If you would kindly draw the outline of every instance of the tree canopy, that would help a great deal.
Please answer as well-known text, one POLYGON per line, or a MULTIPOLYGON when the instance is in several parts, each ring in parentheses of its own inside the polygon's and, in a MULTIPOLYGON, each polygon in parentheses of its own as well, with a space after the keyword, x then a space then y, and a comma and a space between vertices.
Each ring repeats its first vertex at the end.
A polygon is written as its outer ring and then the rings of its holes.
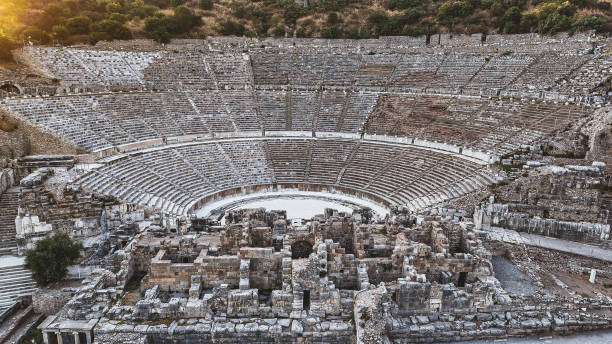
POLYGON ((73 241, 65 232, 58 232, 36 242, 35 248, 26 251, 25 267, 32 271, 32 277, 39 285, 43 286, 63 280, 67 274, 67 268, 78 261, 82 245, 73 241))

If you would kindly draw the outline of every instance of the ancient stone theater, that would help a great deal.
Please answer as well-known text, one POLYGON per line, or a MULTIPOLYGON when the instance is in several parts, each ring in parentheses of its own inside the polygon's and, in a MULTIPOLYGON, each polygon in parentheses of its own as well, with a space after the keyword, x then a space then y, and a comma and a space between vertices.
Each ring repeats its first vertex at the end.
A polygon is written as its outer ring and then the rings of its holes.
POLYGON ((612 336, 612 247, 610 235, 612 136, 612 114, 609 101, 612 72, 611 40, 590 33, 545 37, 534 34, 410 37, 383 37, 363 40, 212 38, 198 40, 176 39, 165 45, 146 40, 101 42, 94 46, 26 46, 15 53, 25 72, 0 77, 0 262, 0 317, 0 343, 22 332, 36 332, 45 344, 178 343, 421 343, 508 339, 514 337, 556 338, 571 334, 588 337, 592 330, 612 336), (64 281, 39 289, 23 264, 23 255, 41 240, 61 231, 83 246, 77 264, 70 266, 64 281))

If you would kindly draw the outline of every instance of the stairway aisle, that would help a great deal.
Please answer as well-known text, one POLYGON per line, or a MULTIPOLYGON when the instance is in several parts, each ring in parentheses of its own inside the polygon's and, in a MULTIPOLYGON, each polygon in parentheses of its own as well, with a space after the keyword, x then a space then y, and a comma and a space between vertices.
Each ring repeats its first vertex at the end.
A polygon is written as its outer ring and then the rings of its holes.
POLYGON ((18 188, 13 188, 8 190, 0 196, 0 255, 16 253, 17 247, 15 237, 16 233, 15 228, 15 219, 18 213, 18 198, 19 192, 18 188))

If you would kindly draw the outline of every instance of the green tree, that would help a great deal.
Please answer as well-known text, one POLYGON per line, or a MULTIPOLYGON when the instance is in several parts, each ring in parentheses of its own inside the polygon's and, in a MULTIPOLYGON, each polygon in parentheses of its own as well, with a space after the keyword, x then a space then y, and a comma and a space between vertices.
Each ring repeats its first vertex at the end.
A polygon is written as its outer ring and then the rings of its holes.
POLYGON ((59 41, 61 42, 65 42, 70 35, 70 31, 63 25, 54 25, 52 29, 52 33, 54 38, 59 41))
POLYGON ((517 33, 520 29, 520 22, 522 17, 521 10, 517 7, 512 7, 507 10, 499 21, 499 27, 503 29, 505 33, 517 33))
POLYGON ((598 30, 606 23, 606 19, 600 16, 596 15, 585 15, 577 20, 574 24, 573 27, 574 30, 579 31, 598 30))
POLYGON ((230 19, 228 19, 222 24, 221 31, 222 34, 225 35, 244 36, 245 28, 241 23, 239 23, 230 19))
POLYGON ((113 39, 132 39, 132 34, 130 30, 122 25, 122 23, 113 20, 107 19, 99 22, 93 25, 94 31, 101 32, 105 32, 113 39))
POLYGON ((195 26, 201 24, 201 17, 196 15, 188 8, 184 6, 180 6, 175 8, 174 13, 174 18, 178 26, 179 32, 176 33, 186 32, 190 30, 195 26))
POLYGON ((387 0, 385 3, 386 7, 391 10, 402 9, 407 9, 421 6, 424 3, 420 0, 387 0))
POLYGON ((76 17, 70 18, 66 20, 66 26, 68 30, 69 30, 71 34, 88 34, 90 31, 90 27, 93 21, 89 17, 84 15, 81 15, 76 17))
POLYGON ((572 19, 569 17, 561 14, 557 12, 550 15, 544 20, 540 22, 539 27, 539 33, 542 35, 546 34, 549 35, 553 35, 559 32, 563 31, 567 31, 572 25, 572 19))
POLYGON ((68 266, 74 264, 78 261, 79 255, 82 245, 71 240, 71 239, 65 232, 58 232, 51 236, 48 236, 36 242, 35 249, 26 250, 25 267, 32 271, 32 277, 39 285, 43 286, 60 281, 66 277, 68 266))
POLYGON ((538 18, 536 14, 532 13, 528 13, 523 15, 520 22, 521 32, 532 32, 537 29, 538 25, 538 18))
POLYGON ((12 61, 13 57, 12 54, 12 50, 16 48, 17 44, 6 36, 0 33, 0 60, 7 61, 12 61))

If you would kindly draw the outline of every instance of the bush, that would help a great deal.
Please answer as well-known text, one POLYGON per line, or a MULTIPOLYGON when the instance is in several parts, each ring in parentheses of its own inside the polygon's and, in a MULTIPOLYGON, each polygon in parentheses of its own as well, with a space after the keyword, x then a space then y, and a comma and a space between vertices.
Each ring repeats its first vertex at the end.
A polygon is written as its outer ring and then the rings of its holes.
POLYGON ((193 13, 191 10, 184 6, 180 6, 175 8, 174 13, 174 19, 178 25, 178 32, 172 32, 177 34, 179 33, 186 32, 192 29, 192 28, 201 24, 201 18, 193 13))
POLYGON ((132 34, 130 30, 122 25, 122 23, 110 19, 106 19, 99 22, 93 25, 94 31, 99 32, 104 32, 108 34, 112 39, 132 39, 132 34))
POLYGON ((108 33, 104 32, 92 32, 89 36, 89 43, 94 46, 97 42, 102 41, 110 41, 113 39, 112 38, 108 33))
POLYGON ((245 31, 245 26, 240 23, 237 22, 230 19, 227 19, 222 25, 221 29, 221 33, 224 35, 243 36, 245 31))
POLYGON ((124 24, 126 21, 127 23, 128 18, 126 15, 118 13, 113 13, 109 15, 108 19, 124 24))
POLYGON ((537 29, 538 25, 538 16, 532 13, 528 13, 523 15, 520 22, 521 32, 532 32, 537 29))
POLYGON ((139 6, 134 8, 130 11, 130 15, 133 17, 146 18, 154 15, 157 10, 156 7, 149 5, 145 5, 143 6, 139 6))
POLYGON ((35 249, 26 250, 25 267, 32 271, 32 277, 39 285, 43 286, 63 280, 67 274, 67 267, 76 263, 79 257, 79 253, 82 248, 80 243, 73 242, 69 236, 63 232, 58 232, 51 236, 48 236, 36 242, 35 249))
POLYGON ((510 7, 504 14, 500 20, 499 24, 501 24, 499 26, 503 28, 504 27, 509 23, 515 24, 519 24, 522 17, 521 12, 521 10, 517 7, 510 7))
POLYGON ((17 44, 13 41, 0 33, 0 60, 5 61, 13 61, 12 50, 17 47, 17 44))
POLYGON ((402 9, 407 9, 420 6, 423 3, 419 0, 387 0, 385 3, 386 7, 391 10, 402 9))
POLYGON ((342 34, 342 32, 340 28, 336 25, 333 25, 324 30, 323 35, 324 38, 330 38, 328 39, 336 38, 340 38, 342 34))
POLYGON ((444 21, 456 18, 466 17, 473 13, 474 8, 470 2, 466 1, 461 1, 449 0, 444 3, 439 7, 438 12, 438 19, 444 21))
POLYGON ((214 0, 200 0, 199 5, 200 8, 204 10, 212 10, 214 6, 214 0))
POLYGON ((67 28, 71 34, 88 34, 90 31, 90 27, 92 20, 88 17, 84 15, 79 16, 67 19, 65 23, 67 28))
POLYGON ((581 31, 598 30, 606 23, 606 19, 600 16, 596 15, 585 15, 579 19, 574 23, 573 28, 576 31, 581 31))
POLYGON ((149 17, 145 19, 145 29, 149 34, 152 39, 161 43, 166 43, 170 41, 172 31, 173 32, 178 31, 178 25, 173 17, 166 16, 159 12, 157 15, 149 17))
POLYGON ((48 33, 38 28, 34 27, 30 27, 25 29, 21 32, 22 37, 27 41, 31 42, 35 44, 47 44, 51 42, 51 38, 48 33))
POLYGON ((53 37, 57 40, 61 42, 65 42, 66 40, 70 35, 70 31, 63 25, 54 25, 52 29, 53 37))
POLYGON ((572 25, 572 21, 570 17, 561 14, 556 12, 547 17, 545 20, 540 22, 539 27, 539 33, 543 35, 547 34, 548 35, 553 35, 559 32, 563 31, 567 31, 572 25))

